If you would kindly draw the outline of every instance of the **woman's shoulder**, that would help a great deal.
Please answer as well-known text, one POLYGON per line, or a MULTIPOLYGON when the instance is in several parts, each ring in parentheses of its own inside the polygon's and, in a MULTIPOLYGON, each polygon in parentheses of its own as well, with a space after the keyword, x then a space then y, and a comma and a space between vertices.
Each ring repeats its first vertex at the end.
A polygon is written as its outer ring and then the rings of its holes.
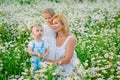
POLYGON ((67 37, 71 40, 76 40, 75 36, 72 34, 71 34, 67 37))
POLYGON ((72 34, 71 33, 68 37, 68 44, 71 43, 75 42, 76 44, 76 39, 74 35, 72 34))

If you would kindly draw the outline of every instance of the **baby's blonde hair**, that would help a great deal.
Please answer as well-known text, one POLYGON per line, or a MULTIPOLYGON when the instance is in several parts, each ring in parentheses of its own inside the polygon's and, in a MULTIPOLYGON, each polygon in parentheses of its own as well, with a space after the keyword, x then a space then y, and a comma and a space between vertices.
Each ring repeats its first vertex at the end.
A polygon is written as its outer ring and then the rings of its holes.
POLYGON ((55 14, 52 18, 52 23, 50 24, 53 24, 53 20, 56 19, 58 19, 63 25, 64 26, 63 30, 68 36, 70 33, 69 26, 66 18, 64 18, 66 17, 60 14, 56 15, 55 14))
POLYGON ((55 14, 54 10, 50 8, 46 8, 43 12, 42 14, 46 14, 46 13, 51 15, 52 16, 56 15, 55 14))
POLYGON ((38 26, 39 27, 43 28, 42 27, 42 25, 40 24, 36 24, 32 26, 31 27, 31 32, 33 28, 38 26))

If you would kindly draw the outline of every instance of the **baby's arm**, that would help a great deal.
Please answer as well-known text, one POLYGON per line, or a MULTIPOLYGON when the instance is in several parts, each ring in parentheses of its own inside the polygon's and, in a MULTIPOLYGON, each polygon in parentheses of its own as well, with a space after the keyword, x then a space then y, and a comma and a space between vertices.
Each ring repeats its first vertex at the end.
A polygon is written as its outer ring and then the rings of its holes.
POLYGON ((42 57, 43 57, 44 60, 49 53, 49 48, 47 48, 45 54, 44 53, 42 57))
POLYGON ((33 52, 31 47, 29 45, 28 47, 28 52, 30 55, 37 56, 41 58, 42 56, 43 55, 33 52))

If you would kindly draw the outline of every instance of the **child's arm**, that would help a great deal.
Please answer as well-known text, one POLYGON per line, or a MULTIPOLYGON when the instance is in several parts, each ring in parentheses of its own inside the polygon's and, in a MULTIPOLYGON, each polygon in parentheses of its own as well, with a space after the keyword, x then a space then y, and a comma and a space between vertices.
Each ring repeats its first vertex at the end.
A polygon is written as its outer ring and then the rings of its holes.
POLYGON ((43 55, 33 52, 31 47, 28 46, 28 52, 30 55, 37 56, 41 58, 42 56, 43 55))
POLYGON ((49 53, 49 49, 47 47, 45 54, 44 53, 42 57, 43 57, 44 60, 49 53))

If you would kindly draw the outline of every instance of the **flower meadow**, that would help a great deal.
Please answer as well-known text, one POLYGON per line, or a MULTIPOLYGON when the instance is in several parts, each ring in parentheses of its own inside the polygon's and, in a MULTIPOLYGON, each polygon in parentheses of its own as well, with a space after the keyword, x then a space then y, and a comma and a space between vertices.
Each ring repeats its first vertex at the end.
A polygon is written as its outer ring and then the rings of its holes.
POLYGON ((44 24, 44 21, 42 15, 42 11, 47 8, 53 8, 57 14, 64 14, 66 17, 69 23, 69 25, 71 32, 75 35, 77 42, 75 50, 76 50, 78 58, 79 58, 81 63, 79 65, 77 61, 73 62, 75 67, 73 70, 75 75, 66 77, 66 80, 120 80, 120 8, 119 3, 120 5, 120 0, 0 0, 0 80, 56 80, 60 77, 62 80, 62 76, 58 75, 59 72, 65 70, 62 70, 62 66, 59 70, 56 70, 56 65, 47 62, 41 63, 42 69, 39 70, 34 73, 31 72, 30 59, 30 55, 28 54, 27 47, 29 41, 33 39, 30 33, 30 27, 35 24, 37 23, 44 24))

